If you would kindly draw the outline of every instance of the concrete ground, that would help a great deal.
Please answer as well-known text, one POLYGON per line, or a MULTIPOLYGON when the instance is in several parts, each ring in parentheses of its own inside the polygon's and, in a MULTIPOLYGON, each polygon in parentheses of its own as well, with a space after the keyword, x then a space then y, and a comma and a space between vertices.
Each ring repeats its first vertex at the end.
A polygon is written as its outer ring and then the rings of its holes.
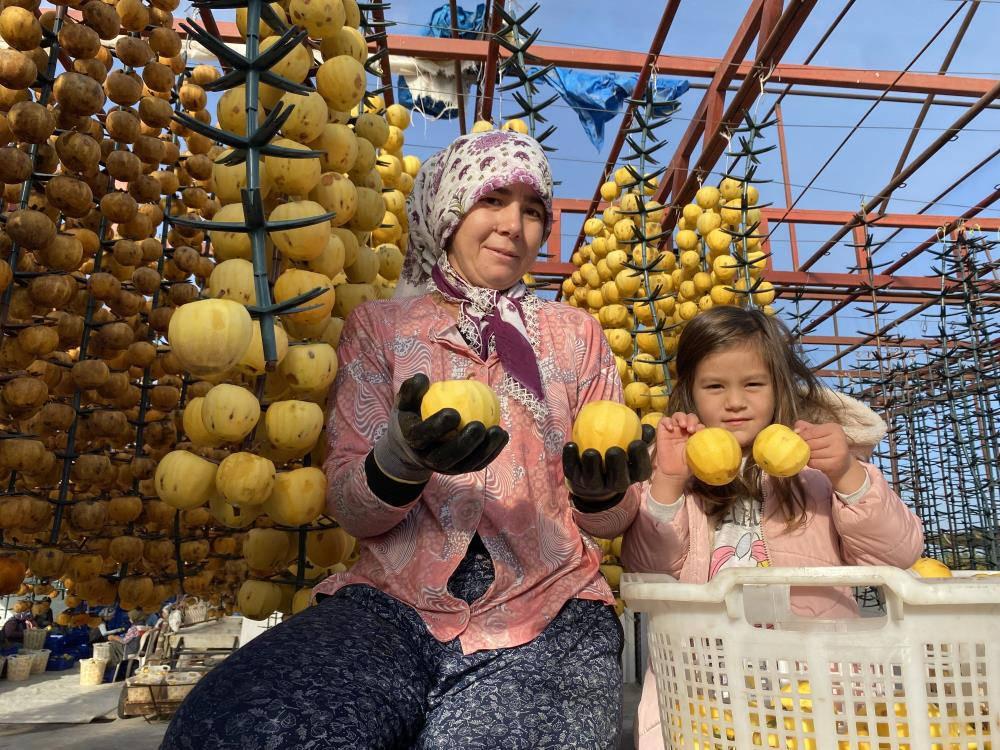
POLYGON ((111 714, 87 724, 0 724, 0 750, 93 750, 156 750, 167 728, 167 722, 148 722, 140 717, 125 720, 117 719, 115 713, 111 714))
MULTIPOLYGON (((156 750, 166 730, 167 721, 147 721, 140 717, 119 720, 113 712, 88 724, 0 724, 0 750, 138 750, 156 750)), ((633 750, 632 731, 633 722, 640 695, 639 685, 627 684, 625 688, 624 714, 625 722, 619 750, 633 750)))

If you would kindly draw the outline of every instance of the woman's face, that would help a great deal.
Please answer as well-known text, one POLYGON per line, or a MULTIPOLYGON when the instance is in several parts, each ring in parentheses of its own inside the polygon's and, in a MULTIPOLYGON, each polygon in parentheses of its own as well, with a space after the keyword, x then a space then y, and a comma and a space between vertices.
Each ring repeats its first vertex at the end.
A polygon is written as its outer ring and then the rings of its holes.
POLYGON ((499 290, 510 288, 527 272, 537 257, 543 239, 546 216, 544 204, 532 189, 522 184, 515 184, 485 194, 465 215, 451 239, 448 254, 449 262, 462 277, 472 285, 499 290))

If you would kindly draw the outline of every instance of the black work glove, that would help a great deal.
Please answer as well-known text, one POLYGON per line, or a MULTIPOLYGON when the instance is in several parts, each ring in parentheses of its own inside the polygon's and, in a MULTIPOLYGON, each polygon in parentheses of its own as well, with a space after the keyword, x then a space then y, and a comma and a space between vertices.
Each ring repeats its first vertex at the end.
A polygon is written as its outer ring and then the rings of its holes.
POLYGON ((599 511, 612 507, 620 501, 631 484, 647 480, 653 472, 649 449, 655 439, 656 431, 651 425, 642 425, 642 439, 631 442, 625 451, 618 447, 609 448, 603 458, 597 450, 590 448, 581 453, 575 442, 566 443, 563 450, 563 469, 574 503, 582 510, 599 511))
POLYGON ((423 420, 420 415, 420 405, 430 383, 426 375, 418 373, 402 383, 390 416, 387 433, 375 443, 373 457, 381 471, 394 480, 414 484, 427 482, 433 472, 455 475, 481 470, 493 461, 510 439, 508 433, 497 425, 488 429, 480 421, 473 421, 459 431, 460 415, 455 409, 445 408, 423 420))

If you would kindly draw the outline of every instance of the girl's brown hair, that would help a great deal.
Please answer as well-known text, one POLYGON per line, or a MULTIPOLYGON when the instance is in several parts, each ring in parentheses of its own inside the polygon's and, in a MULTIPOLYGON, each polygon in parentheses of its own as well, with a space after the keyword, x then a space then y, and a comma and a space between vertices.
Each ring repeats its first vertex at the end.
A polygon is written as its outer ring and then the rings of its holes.
MULTIPOLYGON (((803 414, 833 416, 820 395, 822 385, 800 357, 790 332, 780 321, 757 310, 726 306, 712 308, 698 315, 688 323, 680 337, 676 360, 677 377, 668 405, 669 413, 696 413, 693 389, 696 370, 705 357, 728 349, 748 347, 758 352, 770 371, 775 405, 772 421, 791 427, 803 414)), ((693 477, 693 490, 703 498, 705 512, 716 522, 728 512, 740 496, 762 499, 761 470, 751 458, 746 461, 741 475, 727 486, 712 487, 693 477)), ((802 486, 798 477, 772 479, 774 493, 790 529, 799 526, 806 520, 802 486)))

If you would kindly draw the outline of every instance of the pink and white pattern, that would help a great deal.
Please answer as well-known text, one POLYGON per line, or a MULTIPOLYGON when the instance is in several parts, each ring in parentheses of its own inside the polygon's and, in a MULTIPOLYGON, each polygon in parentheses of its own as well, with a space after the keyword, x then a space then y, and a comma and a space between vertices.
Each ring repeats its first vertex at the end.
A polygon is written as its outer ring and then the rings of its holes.
POLYGON ((578 598, 613 603, 612 594, 599 571, 602 554, 587 534, 610 539, 622 533, 634 519, 644 487, 635 485, 615 508, 598 513, 582 514, 571 505, 560 458, 578 412, 591 399, 622 400, 622 388, 612 355, 598 323, 587 313, 560 303, 537 299, 536 350, 546 352, 539 362, 547 414, 540 420, 528 405, 502 387, 508 376, 495 353, 484 360, 474 353, 457 328, 457 307, 433 293, 413 298, 364 303, 355 310, 345 324, 338 353, 343 363, 332 391, 325 468, 329 485, 328 512, 360 542, 360 559, 349 571, 332 576, 314 589, 327 595, 351 584, 370 584, 415 609, 438 640, 460 639, 464 653, 523 645, 540 635, 568 600, 578 598), (513 438, 487 470, 457 476, 433 475, 418 500, 402 508, 386 504, 369 490, 364 469, 365 457, 385 428, 394 398, 402 382, 419 371, 431 379, 474 378, 499 392, 502 426, 513 438), (496 583, 472 607, 448 593, 448 582, 477 531, 495 563, 496 583))

